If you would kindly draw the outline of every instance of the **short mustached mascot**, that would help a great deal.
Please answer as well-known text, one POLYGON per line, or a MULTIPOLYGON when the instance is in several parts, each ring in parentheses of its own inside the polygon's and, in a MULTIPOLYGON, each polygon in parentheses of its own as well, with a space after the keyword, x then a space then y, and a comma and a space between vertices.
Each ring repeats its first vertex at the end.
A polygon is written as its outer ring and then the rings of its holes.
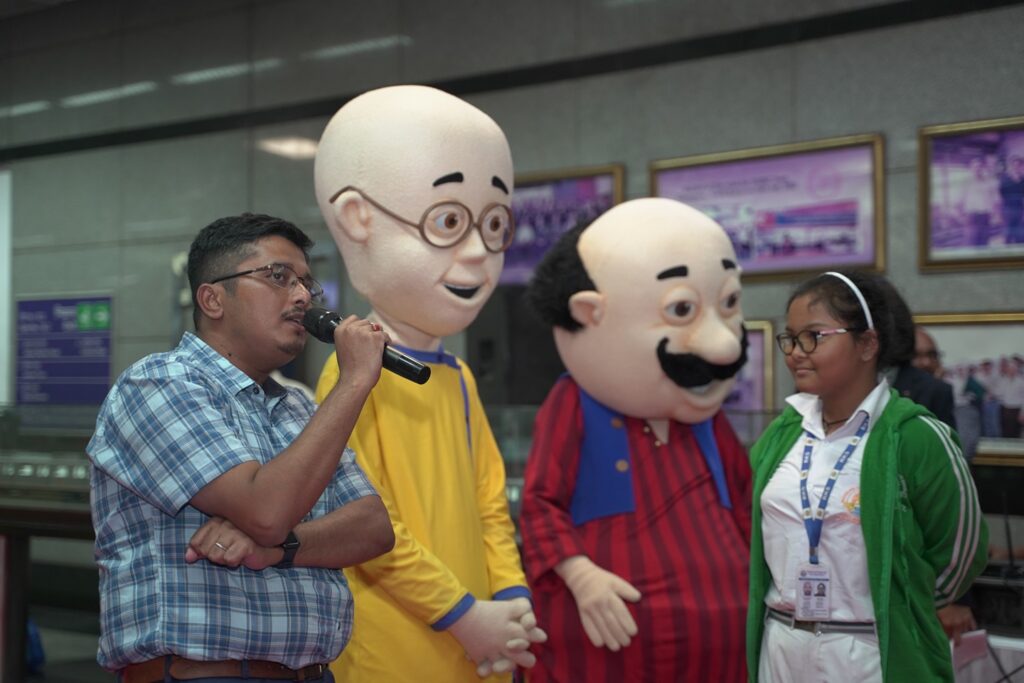
POLYGON ((526 467, 521 526, 526 567, 540 621, 551 640, 538 648, 531 683, 551 681, 601 683, 687 681, 739 682, 745 680, 744 641, 750 525, 750 470, 745 452, 720 409, 747 355, 740 300, 740 273, 728 235, 714 221, 689 206, 667 199, 647 198, 618 204, 587 227, 568 232, 539 266, 527 294, 542 318, 553 326, 557 349, 568 371, 553 387, 537 415, 533 443, 526 467))
MULTIPOLYGON (((367 92, 345 104, 332 118, 322 136, 315 162, 316 195, 354 288, 372 304, 369 318, 381 324, 398 349, 429 365, 433 374, 422 387, 386 371, 370 395, 349 441, 360 463, 387 505, 397 538, 393 551, 372 561, 346 570, 356 603, 353 638, 333 667, 339 682, 478 681, 478 664, 482 675, 534 664, 527 645, 544 637, 536 626, 508 512, 503 463, 468 367, 441 347, 443 337, 461 332, 470 324, 495 288, 514 229, 510 209, 513 169, 508 143, 499 126, 482 111, 449 94, 423 86, 394 86, 367 92)), ((323 398, 336 383, 340 372, 334 355, 324 366, 316 394, 323 398)))

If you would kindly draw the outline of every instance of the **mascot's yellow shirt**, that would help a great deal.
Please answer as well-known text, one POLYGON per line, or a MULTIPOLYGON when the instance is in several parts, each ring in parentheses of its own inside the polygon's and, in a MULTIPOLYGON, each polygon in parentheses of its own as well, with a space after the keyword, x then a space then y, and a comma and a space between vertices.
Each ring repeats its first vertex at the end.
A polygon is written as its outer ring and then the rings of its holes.
MULTIPOLYGON (((355 622, 351 641, 331 668, 339 683, 480 681, 456 638, 443 630, 469 607, 473 599, 509 598, 528 594, 506 501, 504 465, 481 404, 473 375, 462 361, 449 354, 402 350, 428 364, 432 373, 428 382, 421 386, 385 370, 366 402, 348 444, 356 451, 357 460, 385 502, 397 537, 393 551, 358 566, 345 569, 355 603, 355 622)), ((325 365, 315 392, 319 403, 337 383, 339 371, 334 354, 325 365)))

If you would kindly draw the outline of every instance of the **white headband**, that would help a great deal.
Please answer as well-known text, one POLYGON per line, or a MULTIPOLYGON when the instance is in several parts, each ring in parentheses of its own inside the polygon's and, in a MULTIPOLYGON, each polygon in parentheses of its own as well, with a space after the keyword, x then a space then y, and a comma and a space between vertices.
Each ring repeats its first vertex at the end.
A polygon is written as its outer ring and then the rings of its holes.
POLYGON ((867 324, 869 331, 874 329, 873 319, 865 299, 857 286, 846 276, 838 272, 830 271, 823 274, 833 276, 841 280, 852 290, 859 302, 865 316, 867 324))

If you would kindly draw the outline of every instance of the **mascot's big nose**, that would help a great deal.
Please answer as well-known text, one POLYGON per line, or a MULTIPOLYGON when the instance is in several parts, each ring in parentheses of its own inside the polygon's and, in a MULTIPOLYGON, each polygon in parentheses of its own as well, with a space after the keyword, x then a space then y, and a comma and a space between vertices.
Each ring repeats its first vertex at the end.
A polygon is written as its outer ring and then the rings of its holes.
POLYGON ((695 323, 695 329, 685 338, 684 347, 676 350, 694 355, 709 363, 719 365, 726 365, 734 363, 740 356, 742 352, 740 337, 714 313, 706 313, 700 320, 695 323))

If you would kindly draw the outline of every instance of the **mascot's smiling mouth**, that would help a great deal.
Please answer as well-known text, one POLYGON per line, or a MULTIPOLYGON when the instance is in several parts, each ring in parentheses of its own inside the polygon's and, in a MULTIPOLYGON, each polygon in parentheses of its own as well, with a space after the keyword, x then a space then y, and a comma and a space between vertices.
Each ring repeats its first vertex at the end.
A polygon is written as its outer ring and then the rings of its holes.
POLYGON ((658 345, 657 354, 662 369, 666 376, 679 386, 699 395, 707 392, 714 380, 726 380, 736 375, 748 359, 747 352, 748 347, 747 330, 743 327, 742 332, 740 357, 734 363, 723 365, 710 363, 692 353, 674 354, 667 352, 668 339, 664 337, 658 345))
POLYGON ((470 299, 481 289, 479 286, 473 287, 462 287, 446 284, 443 286, 453 294, 464 299, 470 299))

